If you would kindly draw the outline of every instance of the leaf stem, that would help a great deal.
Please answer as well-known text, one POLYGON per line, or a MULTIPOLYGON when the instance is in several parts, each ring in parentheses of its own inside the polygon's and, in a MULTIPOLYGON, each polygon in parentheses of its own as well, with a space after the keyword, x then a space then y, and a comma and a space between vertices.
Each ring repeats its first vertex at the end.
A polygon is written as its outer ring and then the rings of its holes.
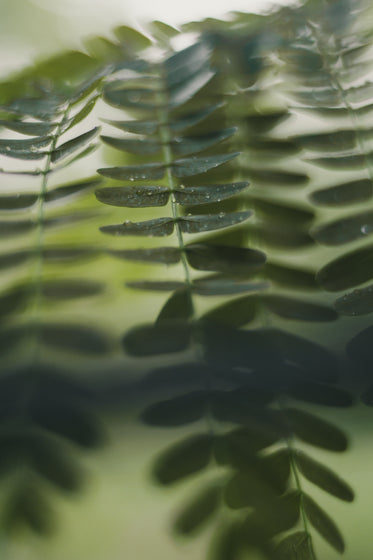
POLYGON ((57 145, 58 140, 61 135, 63 126, 67 120, 70 109, 70 103, 67 103, 59 123, 52 137, 49 151, 44 168, 41 173, 43 177, 38 198, 36 219, 37 223, 37 230, 35 244, 35 266, 33 276, 33 292, 34 296, 33 307, 33 312, 34 320, 31 324, 35 334, 35 342, 33 358, 34 363, 38 361, 40 352, 40 334, 39 329, 40 325, 38 318, 43 297, 42 283, 43 265, 44 229, 43 221, 44 219, 44 204, 48 186, 49 174, 52 168, 52 155, 57 145))

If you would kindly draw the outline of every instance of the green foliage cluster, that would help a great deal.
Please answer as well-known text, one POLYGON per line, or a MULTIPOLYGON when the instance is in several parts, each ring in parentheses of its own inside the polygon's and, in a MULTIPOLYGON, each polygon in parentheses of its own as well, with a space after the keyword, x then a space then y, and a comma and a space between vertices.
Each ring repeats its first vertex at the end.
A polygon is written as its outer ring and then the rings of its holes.
MULTIPOLYGON (((372 199, 372 134, 368 123, 372 110, 371 57, 372 31, 363 24, 368 7, 354 0, 311 0, 299 6, 275 11, 261 17, 237 12, 227 21, 209 20, 187 24, 181 31, 155 21, 149 27, 149 37, 122 25, 114 31, 115 39, 95 38, 87 42, 88 54, 70 52, 46 62, 2 84, 0 125, 7 132, 0 140, 0 158, 18 160, 18 168, 1 168, 1 176, 25 182, 18 191, 2 190, 0 197, 0 230, 7 236, 0 254, 5 287, 0 297, 0 344, 6 366, 0 380, 0 442, 7 476, 16 465, 18 482, 7 498, 5 521, 10 528, 20 521, 43 533, 51 527, 45 495, 51 484, 63 491, 77 490, 81 476, 74 448, 98 446, 102 438, 93 407, 100 408, 100 397, 79 376, 85 361, 100 359, 105 372, 117 344, 100 325, 87 324, 86 319, 67 320, 62 307, 99 300, 107 285, 86 275, 81 262, 98 260, 104 253, 117 259, 151 265, 161 276, 127 281, 131 290, 169 294, 154 322, 133 326, 122 333, 120 344, 127 357, 152 364, 138 387, 153 396, 140 415, 146 425, 167 428, 190 426, 190 434, 160 452, 151 469, 160 486, 170 486, 196 475, 200 488, 174 519, 174 532, 189 537, 215 519, 211 551, 213 559, 232 560, 258 551, 269 560, 316 559, 315 531, 339 553, 345 551, 344 537, 329 513, 310 494, 314 486, 343 501, 351 503, 355 494, 344 478, 311 456, 313 447, 340 454, 349 447, 345 433, 319 411, 353 406, 357 385, 341 378, 341 363, 327 343, 342 316, 364 315, 373 312, 371 250, 372 211, 365 207, 372 199), (120 165, 101 167, 94 176, 60 184, 55 177, 95 150, 100 127, 95 120, 105 105, 104 131, 99 142, 120 165), (84 242, 86 219, 99 213, 103 244, 84 242), (125 220, 119 224, 105 223, 107 205, 125 220), (315 323, 327 336, 316 342, 306 333, 315 323), (143 212, 144 217, 132 222, 133 213, 143 212), (190 46, 175 49, 180 38, 190 46), (311 124, 303 126, 300 115, 306 115, 311 124), (337 256, 322 247, 338 248, 337 256)), ((349 341, 346 347, 352 370, 369 377, 372 327, 366 327, 349 341)), ((363 402, 372 405, 372 385, 364 384, 363 402)))

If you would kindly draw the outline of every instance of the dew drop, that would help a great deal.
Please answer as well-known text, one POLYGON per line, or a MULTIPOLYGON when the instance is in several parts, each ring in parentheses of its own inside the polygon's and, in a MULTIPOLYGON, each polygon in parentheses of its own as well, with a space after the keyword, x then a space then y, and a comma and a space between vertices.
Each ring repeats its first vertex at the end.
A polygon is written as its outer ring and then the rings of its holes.
POLYGON ((371 229, 372 228, 368 225, 370 224, 363 224, 365 225, 361 226, 360 230, 363 235, 366 235, 370 233, 371 229))

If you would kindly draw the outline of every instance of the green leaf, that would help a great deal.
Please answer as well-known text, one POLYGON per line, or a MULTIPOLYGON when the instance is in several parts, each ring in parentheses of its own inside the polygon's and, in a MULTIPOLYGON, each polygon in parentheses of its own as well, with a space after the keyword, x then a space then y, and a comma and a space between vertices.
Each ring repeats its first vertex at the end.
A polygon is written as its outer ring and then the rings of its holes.
POLYGON ((109 346, 107 338, 99 331, 89 327, 73 324, 44 323, 40 328, 41 339, 44 344, 58 350, 65 352, 76 352, 80 354, 96 355, 106 354, 109 350, 109 346))
POLYGON ((303 475, 311 482, 332 495, 340 499, 348 502, 352 502, 354 498, 354 493, 350 486, 333 471, 317 461, 316 461, 301 451, 297 451, 295 455, 296 464, 303 475))
POLYGON ((23 140, 16 140, 0 139, 0 154, 14 158, 26 160, 36 160, 44 158, 48 152, 41 149, 50 145, 53 137, 47 136, 46 137, 34 138, 23 140))
POLYGON ((195 280, 192 287, 192 292, 198 295, 207 296, 234 295, 254 291, 261 291, 266 289, 270 286, 265 282, 255 282, 233 281, 223 277, 223 278, 218 277, 216 278, 195 280))
POLYGON ((67 397, 60 398, 55 393, 49 401, 37 399, 30 408, 31 420, 44 430, 63 437, 80 446, 86 448, 97 448, 102 442, 102 435, 97 422, 95 418, 89 410, 80 402, 69 401, 67 397))
POLYGON ((96 296, 104 291, 104 284, 96 281, 88 280, 67 279, 57 280, 50 280, 43 283, 41 288, 43 297, 53 300, 62 300, 79 298, 96 296))
POLYGON ((97 135, 101 127, 95 127, 89 131, 80 135, 72 140, 66 142, 59 146, 51 152, 51 161, 55 163, 60 160, 73 153, 81 147, 85 145, 97 135))
POLYGON ((179 186, 174 192, 175 199, 179 204, 192 206, 193 205, 203 204, 221 201, 231 197, 243 191, 248 186, 248 182, 238 182, 236 183, 221 184, 201 186, 179 186))
POLYGON ((28 122, 20 120, 0 120, 0 126, 3 126, 8 129, 25 135, 36 136, 49 136, 57 126, 57 123, 32 122, 28 122))
POLYGON ((54 528, 54 520, 53 513, 41 490, 40 485, 36 486, 31 483, 20 485, 13 494, 11 499, 5 507, 4 518, 4 525, 8 530, 19 524, 25 525, 40 536, 49 536, 54 528))
POLYGON ((251 295, 238 298, 223 304, 209 311, 203 315, 203 319, 213 322, 219 323, 228 326, 237 328, 245 325, 252 321, 256 316, 258 308, 257 307, 257 298, 251 295))
POLYGON ((132 181, 139 180, 154 180, 160 179, 164 176, 165 170, 164 165, 157 163, 149 163, 147 164, 126 166, 122 167, 102 168, 97 170, 98 173, 106 177, 119 180, 128 180, 132 181))
POLYGON ((32 446, 31 457, 32 468, 42 477, 47 480, 61 490, 69 492, 77 491, 80 487, 82 482, 82 478, 81 473, 75 464, 71 461, 71 457, 66 454, 66 449, 53 442, 48 439, 44 442, 42 438, 35 438, 31 443, 32 446))
MULTIPOLYGON (((293 235, 299 232, 294 232, 294 228, 301 226, 303 227, 308 226, 309 222, 314 218, 314 212, 301 206, 282 202, 283 201, 270 202, 256 199, 254 203, 257 212, 259 216, 262 215, 265 221, 270 221, 274 226, 277 222, 289 228, 290 223, 293 235)), ((275 236, 281 234, 281 230, 279 233, 275 232, 275 236)))
POLYGON ((173 218, 157 218, 155 219, 149 220, 142 222, 124 222, 123 224, 117 225, 102 226, 100 230, 104 233, 117 236, 120 235, 154 236, 161 237, 171 235, 174 230, 174 222, 173 218))
POLYGON ((43 250, 43 259, 54 264, 64 264, 70 261, 76 261, 80 262, 84 259, 88 258, 92 258, 100 254, 100 250, 95 248, 87 247, 79 246, 81 247, 58 246, 53 247, 49 246, 43 250))
POLYGON ((119 138, 101 135, 103 142, 119 150, 127 152, 138 155, 151 155, 156 154, 160 152, 162 147, 160 143, 156 140, 138 139, 119 138))
POLYGON ((170 194, 168 187, 151 185, 149 186, 123 187, 108 187, 101 189, 95 191, 96 198, 103 203, 115 206, 136 208, 137 207, 145 207, 164 206, 167 204, 170 194))
POLYGON ((297 531, 284 538, 277 546, 275 550, 274 557, 277 560, 314 560, 315 556, 314 552, 313 552, 311 536, 307 532, 301 531, 297 531))
POLYGON ((179 248, 169 247, 161 247, 163 248, 139 249, 117 250, 108 250, 107 252, 111 255, 118 258, 125 259, 147 263, 175 264, 180 262, 181 256, 179 248))
POLYGON ((250 168, 248 172, 250 178, 255 182, 267 184, 273 184, 277 187, 291 187, 304 185, 308 183, 309 179, 308 175, 301 173, 290 172, 279 169, 266 170, 260 169, 254 169, 250 168))
POLYGON ((172 172, 175 177, 183 178, 204 173, 225 163, 230 161, 239 155, 239 153, 235 153, 231 154, 225 154, 202 157, 196 157, 196 156, 188 158, 175 160, 171 166, 172 172))
POLYGON ((313 526, 328 543, 340 553, 344 552, 345 547, 343 538, 339 530, 329 515, 321 508, 316 503, 311 497, 306 494, 303 494, 302 499, 303 506, 308 519, 313 526))
POLYGON ((203 489, 187 503, 179 514, 177 514, 174 523, 174 529, 178 534, 189 535, 202 527, 213 515, 217 510, 219 506, 221 495, 221 488, 219 484, 213 484, 203 489))
POLYGON ((0 295, 0 321, 3 321, 6 316, 13 314, 17 314, 25 310, 26 306, 27 306, 30 294, 30 288, 26 285, 24 286, 14 286, 0 295))
POLYGON ((156 20, 151 22, 148 26, 149 30, 151 34, 156 40, 159 43, 164 47, 168 48, 170 39, 178 35, 180 32, 179 30, 161 21, 156 20))
POLYGON ((160 108, 156 101, 155 90, 145 87, 130 87, 124 82, 119 81, 110 83, 104 89, 104 100, 109 104, 115 107, 121 108, 136 109, 143 111, 148 111, 152 113, 160 108))
POLYGON ((159 125, 157 121, 145 121, 141 120, 121 121, 116 121, 112 120, 102 119, 104 123, 105 122, 123 131, 138 134, 153 135, 157 133, 159 125))
POLYGON ((194 310, 191 296, 191 292, 189 288, 184 288, 175 291, 167 301, 159 313, 156 323, 158 324, 172 320, 187 320, 191 318, 194 310))
POLYGON ((100 184, 102 179, 90 179, 90 180, 74 182, 74 183, 63 185, 58 186, 45 193, 44 199, 46 203, 57 201, 66 197, 76 195, 86 191, 100 184))
POLYGON ((316 282, 315 272, 308 271, 303 269, 290 267, 272 263, 267 263, 264 269, 264 273, 268 279, 282 286, 299 290, 305 290, 309 291, 318 289, 319 288, 316 282))
POLYGON ((91 99, 86 104, 82 109, 75 114, 73 118, 69 119, 69 123, 67 128, 63 131, 65 132, 69 130, 84 120, 91 112, 94 108, 98 99, 98 96, 96 96, 91 99))
POLYGON ((338 318, 337 312, 333 309, 327 306, 321 305, 306 301, 303 301, 298 299, 272 295, 263 295, 263 301, 272 313, 287 319, 307 321, 323 322, 334 321, 338 318))
POLYGON ((23 117, 27 115, 37 119, 54 119, 61 111, 61 107, 63 103, 60 98, 51 94, 38 97, 25 97, 17 99, 8 105, 6 109, 23 117))
POLYGON ((129 331, 123 338, 123 346, 128 355, 140 357, 157 355, 183 351, 190 345, 191 329, 189 325, 174 321, 155 325, 148 325, 137 327, 129 331))
POLYGON ((282 494, 285 490, 287 481, 290 475, 290 465, 289 458, 281 451, 272 454, 264 458, 256 456, 252 456, 250 461, 248 461, 244 469, 233 476, 225 487, 224 498, 228 506, 233 509, 240 509, 248 506, 257 507, 272 503, 274 499, 282 494))
POLYGON ((293 137, 293 140, 298 143, 304 148, 311 151, 330 152, 336 152, 353 149, 356 145, 357 139, 357 134, 355 130, 341 130, 330 132, 307 134, 301 136, 293 137))
POLYGON ((302 90, 297 90, 292 92, 292 96, 298 101, 305 105, 310 104, 315 107, 323 107, 326 105, 329 107, 338 107, 341 103, 339 90, 330 88, 330 86, 326 88, 317 88, 317 90, 306 89, 302 90))
POLYGON ((307 412, 291 408, 285 408, 284 413, 287 421, 297 437, 312 445, 332 451, 339 452, 345 451, 348 445, 347 438, 343 431, 332 424, 313 415, 307 412))
POLYGON ((363 168, 367 165, 367 161, 372 161, 373 153, 365 154, 357 154, 353 153, 351 154, 338 155, 336 156, 332 155, 323 157, 315 158, 311 158, 307 159, 307 161, 318 166, 322 168, 331 170, 335 171, 344 170, 359 170, 363 168))
POLYGON ((9 210, 16 210, 25 209, 31 207, 36 202, 38 198, 38 194, 17 194, 13 195, 4 195, 0 196, 0 211, 9 210))
POLYGON ((311 201, 316 204, 324 206, 338 206, 347 205, 360 202, 363 202, 370 199, 373 193, 372 182, 370 179, 361 179, 359 180, 351 181, 315 191, 310 195, 311 201))
POLYGON ((338 377, 339 368, 336 357, 332 352, 321 345, 301 337, 276 329, 266 329, 264 332, 269 341, 277 347, 281 351, 282 359, 289 363, 293 363, 299 365, 312 380, 323 382, 335 382, 338 377))
POLYGON ((35 229, 37 224, 32 220, 2 220, 0 223, 0 234, 7 236, 15 236, 24 234, 29 233, 35 229))
POLYGON ((178 84, 182 83, 205 69, 209 63, 211 54, 211 48, 204 42, 197 42, 192 45, 176 53, 167 59, 164 63, 164 67, 166 74, 166 78, 168 87, 172 87, 178 84))
POLYGON ((333 406, 338 407, 347 407, 353 405, 353 399, 351 393, 333 386, 306 380, 294 379, 290 379, 286 392, 289 396, 295 399, 319 405, 333 406))
POLYGON ((333 292, 355 287, 357 285, 369 280, 373 277, 373 250, 372 246, 367 246, 360 249, 354 250, 332 261, 319 270, 316 277, 317 281, 325 290, 333 292))
POLYGON ((183 217, 178 219, 178 223, 180 226, 182 232, 187 233, 199 233, 224 228, 238 224, 246 220, 252 215, 252 211, 241 211, 243 212, 227 213, 221 212, 217 214, 195 215, 183 217))
POLYGON ((212 443, 213 441, 211 436, 206 434, 200 434, 185 439, 171 446, 158 457, 154 466, 153 473, 156 480, 160 483, 164 485, 172 484, 199 472, 207 466, 211 459, 212 443))
POLYGON ((133 52, 137 52, 145 49, 151 46, 152 42, 150 39, 135 29, 125 25, 121 25, 114 29, 114 33, 118 40, 125 45, 126 48, 130 48, 133 52))
POLYGON ((332 246, 342 244, 361 238, 365 237, 373 231, 373 212, 364 212, 354 216, 341 219, 313 230, 311 234, 319 243, 332 246))
POLYGON ((156 403, 147 407, 141 416, 142 420, 147 424, 156 426, 171 427, 189 424, 201 419, 207 411, 208 395, 205 391, 195 391, 177 397, 156 403))
POLYGON ((300 494, 296 490, 285 494, 279 498, 275 498, 270 505, 266 503, 267 507, 259 507, 254 511, 248 514, 241 527, 242 535, 245 542, 250 545, 265 546, 269 540, 279 533, 292 529, 296 525, 300 515, 300 494))
POLYGON ((233 135, 238 129, 233 127, 231 128, 223 129, 217 132, 211 133, 207 135, 202 135, 194 137, 188 137, 184 136, 179 138, 175 138, 171 143, 171 146, 174 153, 178 155, 188 155, 200 152, 209 148, 225 140, 233 135))
MULTIPOLYGON (((225 465, 229 465, 237 469, 243 469, 247 464, 252 462, 255 453, 272 445, 277 441, 277 435, 259 424, 258 426, 245 426, 234 429, 224 434, 215 442, 214 449, 214 453, 218 464, 225 465)), ((219 419, 218 415, 215 416, 219 419)))
POLYGON ((181 281, 173 281, 168 280, 164 281, 160 280, 159 281, 147 280, 141 280, 139 281, 135 281, 127 282, 125 286, 135 289, 160 292, 169 291, 182 291, 185 287, 185 283, 181 281))
POLYGON ((264 265, 266 258, 266 254, 258 250, 233 247, 202 244, 191 244, 186 247, 185 250, 189 264, 197 270, 213 271, 229 273, 232 275, 240 274, 251 275, 264 265))
POLYGON ((362 289, 357 289, 350 293, 344 295, 336 300, 335 305, 336 311, 342 315, 353 316, 361 316, 373 312, 373 286, 371 285, 362 289))
POLYGON ((32 256, 32 251, 28 250, 20 250, 12 252, 0 254, 0 270, 5 270, 23 264, 29 260, 32 256))
POLYGON ((222 104, 217 104, 213 105, 210 105, 203 109, 195 112, 184 114, 176 120, 171 120, 168 124, 171 130, 176 133, 180 133, 186 129, 194 126, 198 124, 209 116, 218 109, 222 107, 222 104))

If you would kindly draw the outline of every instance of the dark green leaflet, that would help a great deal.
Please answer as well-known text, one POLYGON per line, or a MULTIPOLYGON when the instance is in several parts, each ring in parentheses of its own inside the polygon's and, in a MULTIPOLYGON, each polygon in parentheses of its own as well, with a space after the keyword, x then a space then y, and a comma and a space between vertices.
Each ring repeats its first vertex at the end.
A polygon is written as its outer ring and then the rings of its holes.
POLYGON ((338 428, 332 424, 313 415, 297 409, 285 409, 286 418, 295 434, 301 439, 313 445, 333 451, 340 452, 346 451, 348 443, 345 434, 338 428))
POLYGON ((372 278, 373 276, 373 257, 371 245, 366 247, 352 251, 332 261, 319 270, 316 277, 319 284, 325 289, 329 291, 338 291, 354 287, 372 278))
POLYGON ((316 461, 301 451, 297 451, 295 455, 297 466, 306 478, 327 492, 344 501, 350 502, 354 499, 354 494, 350 486, 335 473, 330 469, 326 467, 322 464, 316 461))
POLYGON ((61 145, 59 145, 56 149, 52 151, 51 156, 52 162, 57 162, 69 155, 73 153, 83 146, 89 142, 99 133, 100 127, 95 127, 89 131, 80 135, 72 140, 66 142, 61 145))
POLYGON ((352 292, 341 297, 336 300, 335 305, 337 312, 343 315, 354 316, 369 314, 373 311, 373 286, 369 286, 362 289, 357 289, 352 292))
POLYGON ((158 482, 164 485, 175 483, 205 468, 210 461, 213 441, 211 436, 203 434, 193 436, 175 444, 164 451, 158 458, 153 469, 153 475, 158 482))
POLYGON ((217 510, 220 504, 221 492, 220 484, 215 485, 213 484, 203 489, 191 500, 183 508, 179 513, 176 518, 173 525, 176 532, 185 535, 189 534, 197 530, 209 520, 217 510))
POLYGON ((144 249, 112 250, 108 250, 108 253, 116 257, 130 260, 142 262, 170 264, 175 264, 179 262, 181 257, 180 251, 178 248, 170 247, 162 247, 164 248, 144 249))
POLYGON ((321 508, 320 508, 312 498, 305 493, 303 496, 303 504, 307 517, 316 530, 323 536, 325 540, 329 542, 338 552, 343 553, 345 547, 343 538, 339 530, 329 515, 321 508))
POLYGON ((315 556, 312 547, 312 543, 311 536, 307 533, 303 531, 298 531, 286 537, 279 543, 274 552, 274 558, 277 560, 314 560, 315 556))
POLYGON ((95 193, 98 200, 103 203, 115 206, 134 207, 165 206, 169 200, 170 192, 167 187, 159 186, 138 186, 134 187, 107 187, 103 189, 98 189, 95 193))
POLYGON ((340 245, 360 238, 364 238, 373 231, 373 212, 362 212, 362 213, 347 217, 323 226, 319 227, 311 232, 312 236, 320 243, 333 246, 336 245, 340 245))
POLYGON ((315 191, 310 196, 312 201, 317 204, 325 206, 332 206, 347 205, 351 203, 360 202, 371 199, 373 193, 372 182, 368 179, 362 179, 336 185, 315 191))
POLYGON ((175 191, 174 195, 177 202, 182 205, 191 205, 189 206, 214 202, 219 202, 240 193, 248 186, 248 182, 236 182, 238 183, 223 184, 199 186, 188 186, 180 185, 175 191))
POLYGON ((18 210, 27 208, 33 205, 36 201, 38 197, 36 194, 19 194, 15 195, 4 195, 0 196, 0 210, 18 210))
POLYGON ((191 338, 191 328, 187 325, 176 322, 164 323, 156 325, 144 326, 138 327, 128 332, 123 339, 123 346, 128 355, 142 357, 183 351, 189 346, 191 338))
POLYGON ((192 319, 194 312, 192 297, 192 292, 189 286, 186 286, 176 290, 166 302, 159 313, 156 324, 159 324, 166 321, 179 320, 185 320, 192 319))

